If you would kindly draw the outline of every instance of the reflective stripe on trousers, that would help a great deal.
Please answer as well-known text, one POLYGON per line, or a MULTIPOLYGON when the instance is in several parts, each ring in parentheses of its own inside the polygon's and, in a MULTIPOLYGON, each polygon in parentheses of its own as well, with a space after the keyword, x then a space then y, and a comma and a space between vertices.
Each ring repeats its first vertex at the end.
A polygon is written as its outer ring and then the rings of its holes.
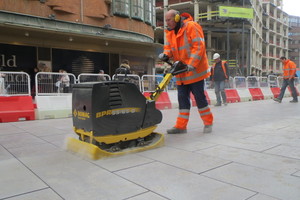
POLYGON ((180 129, 186 129, 188 123, 190 112, 190 110, 188 109, 181 109, 183 110, 179 110, 179 114, 177 118, 176 125, 173 127, 180 129))
POLYGON ((190 100, 190 93, 192 92, 195 98, 198 109, 198 111, 203 121, 204 125, 211 125, 213 122, 213 115, 210 110, 204 91, 204 80, 198 82, 186 85, 178 85, 177 87, 178 91, 179 113, 175 127, 181 129, 186 129, 189 117, 189 111, 191 107, 190 100))
POLYGON ((204 125, 212 125, 213 123, 213 114, 212 114, 210 109, 208 106, 201 109, 198 109, 198 111, 202 120, 203 120, 204 125))

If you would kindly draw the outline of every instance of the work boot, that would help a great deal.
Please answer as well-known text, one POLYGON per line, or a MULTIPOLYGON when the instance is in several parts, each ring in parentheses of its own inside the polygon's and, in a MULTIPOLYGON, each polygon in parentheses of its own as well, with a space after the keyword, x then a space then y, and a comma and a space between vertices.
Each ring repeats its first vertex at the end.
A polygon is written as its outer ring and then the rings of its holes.
POLYGON ((282 100, 278 99, 279 98, 274 98, 273 100, 279 103, 281 103, 282 100))
POLYGON ((212 125, 205 125, 203 131, 203 133, 211 133, 212 131, 212 125))
POLYGON ((293 100, 291 101, 289 102, 291 103, 298 103, 298 100, 293 100))
POLYGON ((217 103, 213 106, 221 106, 221 103, 217 103))
POLYGON ((179 129, 174 127, 172 128, 167 130, 167 133, 170 134, 178 134, 187 133, 187 130, 185 129, 179 129))

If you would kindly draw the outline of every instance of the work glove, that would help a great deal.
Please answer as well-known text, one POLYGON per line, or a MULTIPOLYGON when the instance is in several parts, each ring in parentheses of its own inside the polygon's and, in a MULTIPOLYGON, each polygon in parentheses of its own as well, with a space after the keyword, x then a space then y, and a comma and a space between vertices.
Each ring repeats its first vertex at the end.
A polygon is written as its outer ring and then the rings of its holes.
POLYGON ((192 66, 190 66, 192 65, 187 65, 187 71, 192 71, 196 68, 192 66))
POLYGON ((158 57, 161 61, 165 62, 169 61, 169 58, 166 54, 162 53, 161 54, 160 53, 158 57))

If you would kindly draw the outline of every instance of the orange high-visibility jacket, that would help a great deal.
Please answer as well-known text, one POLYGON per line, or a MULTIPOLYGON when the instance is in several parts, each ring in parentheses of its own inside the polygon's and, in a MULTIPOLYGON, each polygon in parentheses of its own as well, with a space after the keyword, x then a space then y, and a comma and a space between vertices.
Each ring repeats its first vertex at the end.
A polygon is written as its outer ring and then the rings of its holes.
POLYGON ((294 78, 295 77, 296 69, 296 64, 290 60, 288 59, 289 60, 285 60, 283 68, 283 78, 286 79, 294 78))
POLYGON ((181 61, 185 64, 195 67, 195 70, 186 72, 176 75, 176 85, 189 84, 193 83, 204 79, 210 76, 208 61, 207 57, 203 31, 201 26, 197 23, 193 21, 193 19, 190 14, 186 13, 181 13, 181 26, 176 35, 174 30, 166 30, 166 42, 164 48, 164 54, 168 55, 169 58, 173 58, 174 61, 181 61))

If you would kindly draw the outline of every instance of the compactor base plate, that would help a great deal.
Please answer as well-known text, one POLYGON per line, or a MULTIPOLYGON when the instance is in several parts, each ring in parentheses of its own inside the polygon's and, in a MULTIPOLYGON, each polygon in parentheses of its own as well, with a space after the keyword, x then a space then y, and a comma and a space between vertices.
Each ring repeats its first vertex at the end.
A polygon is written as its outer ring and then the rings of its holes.
POLYGON ((141 145, 135 146, 137 147, 132 147, 113 152, 114 151, 108 151, 100 148, 99 146, 76 139, 71 137, 67 138, 67 142, 66 147, 68 151, 74 152, 86 158, 92 159, 95 160, 100 159, 106 157, 117 156, 126 154, 131 153, 143 151, 151 149, 162 146, 164 143, 164 135, 160 133, 153 132, 152 134, 154 135, 152 140, 143 146, 141 145))

